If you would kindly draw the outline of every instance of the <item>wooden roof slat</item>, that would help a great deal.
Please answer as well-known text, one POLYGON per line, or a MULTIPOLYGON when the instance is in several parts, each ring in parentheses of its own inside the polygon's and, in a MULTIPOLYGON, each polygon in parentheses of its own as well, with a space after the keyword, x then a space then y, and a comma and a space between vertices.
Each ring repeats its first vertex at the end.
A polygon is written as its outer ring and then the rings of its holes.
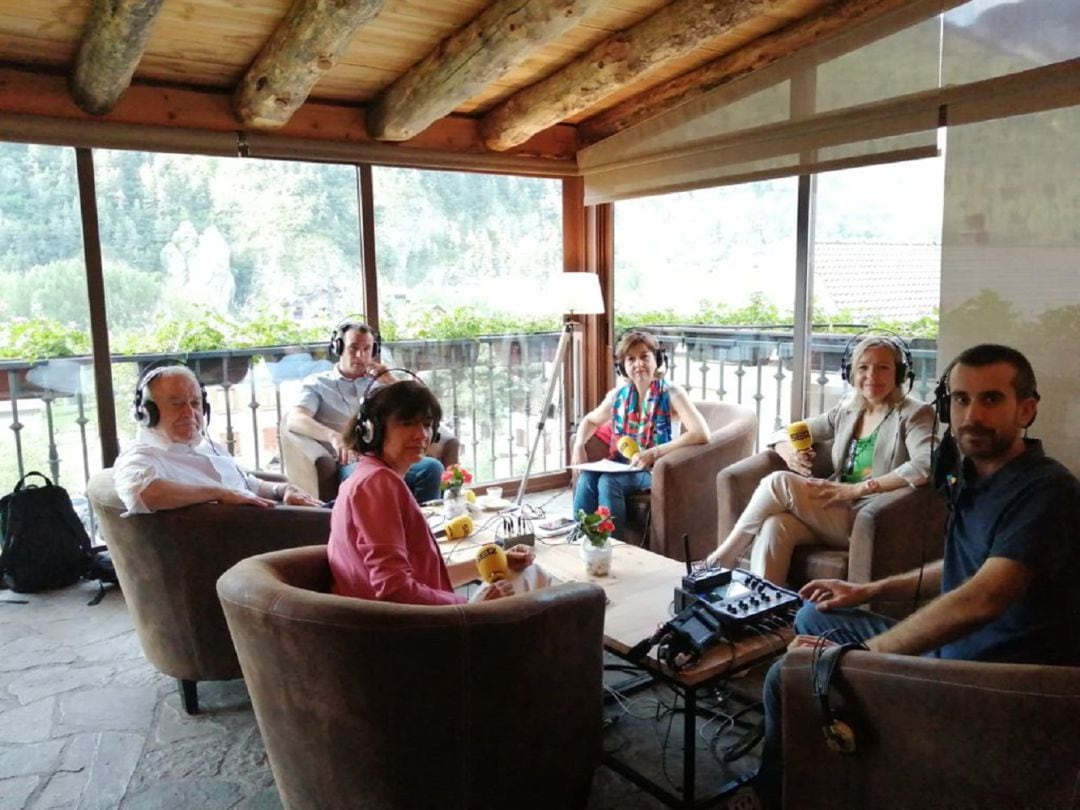
POLYGON ((490 149, 503 150, 522 142, 532 135, 581 111, 663 63, 686 54, 701 44, 763 14, 781 10, 787 5, 786 0, 676 0, 641 23, 606 40, 588 53, 547 78, 516 94, 486 115, 480 124, 484 140, 490 149))
POLYGON ((85 27, 72 74, 71 87, 76 104, 84 111, 93 115, 103 115, 111 110, 128 87, 148 42, 153 25, 164 0, 95 0, 85 27))
POLYGON ((272 129, 283 126, 304 102, 319 79, 337 63, 355 31, 377 14, 382 7, 384 0, 338 0, 328 3, 317 0, 295 0, 288 13, 267 41, 237 88, 234 98, 234 109, 240 121, 247 126, 272 129))
POLYGON ((392 141, 408 140, 500 77, 526 54, 561 35, 598 4, 597 0, 497 0, 467 26, 443 41, 426 58, 396 81, 367 111, 368 134, 377 139, 392 141))

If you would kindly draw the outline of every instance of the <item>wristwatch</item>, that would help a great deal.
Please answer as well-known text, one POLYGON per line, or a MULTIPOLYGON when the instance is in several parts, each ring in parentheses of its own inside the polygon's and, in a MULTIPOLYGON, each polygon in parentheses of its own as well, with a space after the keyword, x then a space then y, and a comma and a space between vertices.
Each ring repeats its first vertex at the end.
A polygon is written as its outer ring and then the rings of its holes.
POLYGON ((871 478, 864 481, 864 482, 869 493, 874 494, 878 492, 880 488, 880 484, 875 478, 871 478))

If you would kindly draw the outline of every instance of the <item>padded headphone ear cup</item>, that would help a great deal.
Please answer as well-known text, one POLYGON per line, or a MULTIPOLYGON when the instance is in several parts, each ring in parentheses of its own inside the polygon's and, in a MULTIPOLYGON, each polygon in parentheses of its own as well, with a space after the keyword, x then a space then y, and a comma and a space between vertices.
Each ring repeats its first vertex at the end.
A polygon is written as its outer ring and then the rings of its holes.
POLYGON ((156 404, 152 401, 148 401, 143 404, 143 409, 146 416, 144 425, 149 428, 155 427, 160 422, 160 412, 156 404))
POLYGON ((934 391, 934 405, 939 423, 948 425, 950 422, 950 406, 948 393, 947 376, 943 375, 939 380, 934 391))
POLYGON ((824 726, 822 730, 826 740, 826 744, 830 750, 844 754, 850 754, 856 752, 856 736, 853 728, 847 723, 839 719, 834 719, 832 723, 824 726))
POLYGON ((365 444, 369 446, 374 445, 375 432, 372 421, 370 419, 366 419, 358 423, 359 439, 365 444))

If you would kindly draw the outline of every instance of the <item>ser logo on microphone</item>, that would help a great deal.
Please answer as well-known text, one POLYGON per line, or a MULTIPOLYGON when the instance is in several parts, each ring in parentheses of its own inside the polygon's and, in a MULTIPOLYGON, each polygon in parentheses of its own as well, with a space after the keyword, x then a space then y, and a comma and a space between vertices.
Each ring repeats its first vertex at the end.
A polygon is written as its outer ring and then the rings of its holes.
POLYGON ((617 451, 625 458, 629 461, 633 461, 640 451, 640 447, 633 437, 624 435, 618 439, 616 446, 617 451))
POLYGON ((809 426, 806 422, 800 421, 788 425, 787 430, 788 437, 790 442, 796 451, 801 452, 810 450, 813 444, 813 440, 809 426))
POLYGON ((506 554, 503 548, 494 544, 486 544, 478 550, 476 557, 476 565, 481 578, 488 583, 493 583, 507 578, 510 572, 506 554))

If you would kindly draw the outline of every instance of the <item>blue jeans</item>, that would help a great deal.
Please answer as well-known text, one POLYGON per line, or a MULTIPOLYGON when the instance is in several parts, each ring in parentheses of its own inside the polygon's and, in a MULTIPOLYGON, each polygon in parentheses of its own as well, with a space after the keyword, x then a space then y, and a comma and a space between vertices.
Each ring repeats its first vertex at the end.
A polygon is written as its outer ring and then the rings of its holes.
MULTIPOLYGON (((781 670, 783 658, 771 665, 766 677, 763 688, 764 720, 764 741, 759 772, 754 785, 766 809, 781 806, 781 800, 783 767, 781 725, 781 670)), ((836 609, 825 612, 819 611, 812 603, 806 602, 795 617, 794 627, 797 634, 819 636, 830 633, 830 639, 842 643, 866 640, 882 633, 896 623, 893 619, 859 609, 836 609)), ((812 688, 808 680, 806 689, 812 688)))
MULTIPOLYGON (((444 468, 440 461, 432 457, 425 457, 409 468, 404 477, 405 482, 419 504, 431 500, 436 500, 440 498, 440 481, 444 468)), ((344 481, 355 467, 356 463, 352 463, 339 468, 339 480, 344 481)))
POLYGON ((628 473, 599 473, 591 471, 580 471, 574 497, 573 509, 575 518, 579 509, 584 510, 587 514, 593 512, 600 505, 606 506, 610 511, 615 528, 613 535, 617 538, 624 534, 626 523, 626 496, 649 489, 651 485, 651 473, 647 471, 628 473))

